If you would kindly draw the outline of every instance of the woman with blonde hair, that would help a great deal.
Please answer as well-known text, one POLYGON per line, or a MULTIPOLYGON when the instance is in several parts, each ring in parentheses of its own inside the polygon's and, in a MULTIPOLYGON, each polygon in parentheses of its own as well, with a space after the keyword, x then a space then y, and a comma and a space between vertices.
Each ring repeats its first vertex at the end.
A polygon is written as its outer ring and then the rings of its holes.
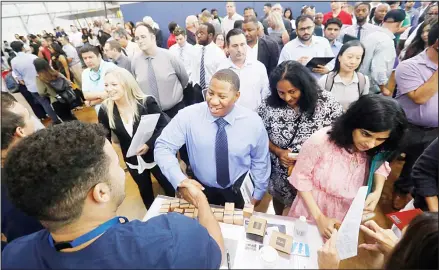
POLYGON ((130 72, 122 68, 116 67, 107 71, 104 81, 104 88, 108 96, 103 102, 98 114, 98 119, 109 131, 107 137, 111 142, 111 132, 116 136, 119 142, 125 162, 132 177, 137 184, 143 201, 147 209, 150 207, 154 199, 153 191, 150 173, 152 173, 164 190, 167 196, 175 197, 175 191, 171 184, 161 172, 159 167, 154 163, 154 145, 156 140, 168 122, 166 115, 162 111, 154 97, 145 95, 141 90, 137 82, 130 72), (137 130, 142 116, 153 114, 160 114, 159 118, 151 138, 138 148, 135 155, 127 157, 127 153, 133 137, 137 130))
POLYGON ((278 44, 280 49, 282 49, 285 44, 289 42, 289 34, 286 30, 283 21, 282 17, 279 13, 275 12, 270 12, 268 16, 268 24, 270 28, 268 30, 269 36, 273 38, 278 44))

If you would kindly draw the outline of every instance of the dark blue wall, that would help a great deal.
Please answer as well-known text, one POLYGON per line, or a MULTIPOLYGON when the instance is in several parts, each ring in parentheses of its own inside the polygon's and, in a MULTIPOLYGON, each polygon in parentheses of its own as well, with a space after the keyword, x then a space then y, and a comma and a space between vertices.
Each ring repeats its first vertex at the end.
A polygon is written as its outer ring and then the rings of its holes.
MULTIPOLYGON (((124 4, 121 2, 120 8, 125 21, 131 21, 135 23, 142 20, 144 16, 151 16, 159 25, 164 37, 164 47, 166 48, 167 37, 169 36, 168 25, 171 21, 174 21, 184 28, 185 24, 185 20, 187 16, 200 14, 202 8, 210 9, 215 8, 218 10, 220 16, 223 17, 226 15, 226 2, 214 2, 208 1, 206 2, 144 2, 128 4, 124 4)), ((319 12, 326 12, 330 11, 330 6, 329 2, 281 2, 282 7, 291 7, 293 11, 293 16, 299 16, 302 5, 314 5, 319 12)), ((245 7, 249 6, 254 8, 260 18, 263 14, 263 6, 265 2, 236 2, 237 12, 242 15, 245 7)))

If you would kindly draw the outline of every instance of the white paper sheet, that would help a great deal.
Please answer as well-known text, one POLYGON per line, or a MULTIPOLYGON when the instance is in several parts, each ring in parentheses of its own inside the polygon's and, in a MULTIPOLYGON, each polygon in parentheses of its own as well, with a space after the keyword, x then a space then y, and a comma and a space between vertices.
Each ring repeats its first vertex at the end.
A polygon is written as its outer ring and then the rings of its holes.
POLYGON ((368 187, 364 186, 358 190, 357 194, 352 203, 340 227, 337 240, 336 245, 340 259, 342 260, 356 256, 358 252, 358 241, 360 226, 362 218, 364 206, 368 187))
POLYGON ((160 114, 152 114, 148 115, 143 115, 140 122, 136 132, 132 139, 131 145, 130 146, 127 152, 127 157, 131 157, 135 155, 136 155, 137 150, 150 139, 153 134, 154 131, 160 116, 160 114))
POLYGON ((251 202, 253 196, 254 190, 255 189, 250 176, 250 172, 248 172, 244 179, 242 184, 240 188, 241 193, 243 197, 243 199, 246 204, 251 202))

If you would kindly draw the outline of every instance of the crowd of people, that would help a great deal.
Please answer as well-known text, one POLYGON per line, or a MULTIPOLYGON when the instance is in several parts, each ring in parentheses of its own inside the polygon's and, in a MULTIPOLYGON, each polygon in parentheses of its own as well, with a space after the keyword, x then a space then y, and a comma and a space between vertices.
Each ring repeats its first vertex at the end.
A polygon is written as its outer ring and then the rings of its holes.
POLYGON ((2 232, 5 237, 2 266, 7 268, 219 268, 225 253, 221 230, 208 205, 234 202, 237 209, 245 206, 239 188, 249 172, 255 187, 251 203, 258 206, 267 191, 272 197, 275 214, 297 218, 302 216, 315 225, 326 242, 318 253, 320 268, 338 268, 335 224, 341 223, 360 187, 373 182, 365 202, 364 213, 373 213, 379 203, 385 182, 391 172, 390 161, 403 158, 405 162, 400 176, 394 185, 393 208, 400 210, 412 204, 426 212, 412 221, 400 238, 369 220, 360 229, 373 240, 359 247, 383 253, 382 268, 437 268, 438 212, 438 78, 439 34, 437 2, 424 2, 415 10, 414 1, 358 2, 353 7, 344 2, 330 1, 331 12, 321 13, 313 6, 305 6, 298 12, 282 5, 265 3, 260 19, 253 7, 246 7, 241 17, 232 1, 226 3, 226 17, 220 17, 217 8, 188 16, 183 27, 172 21, 168 24, 169 38, 165 42, 161 28, 149 15, 141 21, 114 25, 105 20, 80 30, 72 24, 69 34, 57 26, 52 34, 17 36, 10 44, 5 42, 2 51, 2 72, 6 87, 2 87, 2 232), (154 201, 151 172, 168 196, 181 196, 199 209, 198 221, 173 213, 156 217, 144 223, 117 216, 115 212, 125 198, 125 175, 111 142, 116 138, 128 170, 138 187, 147 210, 154 201), (158 120, 151 137, 131 157, 127 154, 143 116, 158 115, 158 120), (74 110, 93 106, 99 123, 93 124, 77 121, 74 110), (30 112, 8 92, 20 92, 32 108, 30 112), (49 118, 54 124, 42 129, 40 120, 49 118))

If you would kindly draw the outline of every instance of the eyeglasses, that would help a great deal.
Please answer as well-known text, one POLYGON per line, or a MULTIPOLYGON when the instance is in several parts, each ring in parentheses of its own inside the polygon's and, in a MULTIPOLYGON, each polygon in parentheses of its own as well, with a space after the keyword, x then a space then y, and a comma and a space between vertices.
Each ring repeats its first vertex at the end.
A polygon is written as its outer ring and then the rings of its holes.
POLYGON ((307 30, 307 31, 311 31, 312 30, 314 26, 308 26, 310 27, 300 28, 298 30, 299 32, 303 32, 307 30))

